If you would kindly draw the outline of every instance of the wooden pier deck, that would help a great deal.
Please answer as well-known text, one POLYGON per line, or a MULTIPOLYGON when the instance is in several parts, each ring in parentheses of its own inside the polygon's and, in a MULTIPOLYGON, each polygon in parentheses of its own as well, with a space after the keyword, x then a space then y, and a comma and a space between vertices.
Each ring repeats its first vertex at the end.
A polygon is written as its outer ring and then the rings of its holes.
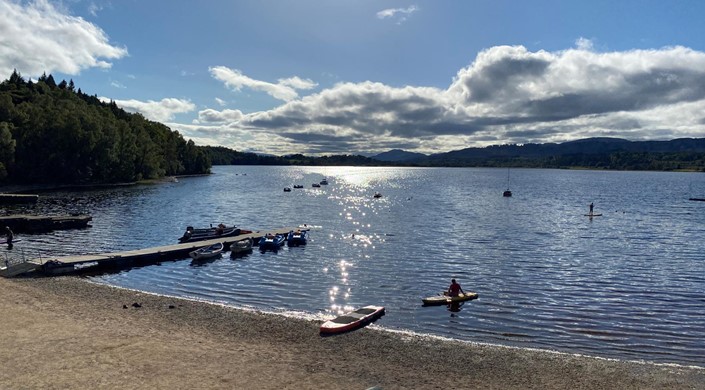
MULTIPOLYGON (((257 242, 262 236, 268 233, 281 234, 286 234, 290 231, 300 229, 296 227, 255 231, 237 236, 223 237, 215 239, 132 250, 119 252, 70 256, 46 257, 39 259, 33 259, 23 264, 22 274, 34 271, 40 271, 50 275, 77 273, 102 269, 125 268, 153 264, 158 262, 188 258, 191 251, 199 248, 217 243, 223 243, 227 251, 233 242, 239 241, 250 237, 257 242)), ((10 268, 0 269, 0 275, 11 276, 18 275, 10 268)))
POLYGON ((0 193, 0 204, 7 204, 30 203, 37 203, 39 195, 31 194, 22 194, 4 193, 0 193))
POLYGON ((18 214, 14 215, 0 216, 0 227, 8 226, 12 229, 14 233, 31 233, 80 228, 86 228, 92 219, 91 215, 45 215, 39 216, 18 214))

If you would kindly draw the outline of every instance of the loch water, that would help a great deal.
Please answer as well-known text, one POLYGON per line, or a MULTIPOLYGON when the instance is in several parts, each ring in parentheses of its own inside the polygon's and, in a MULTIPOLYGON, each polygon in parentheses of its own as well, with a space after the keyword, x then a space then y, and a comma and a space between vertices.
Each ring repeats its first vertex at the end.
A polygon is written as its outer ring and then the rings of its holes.
POLYGON ((385 306, 388 313, 373 326, 391 330, 426 334, 467 341, 551 350, 611 358, 705 366, 705 202, 689 201, 689 197, 705 198, 705 175, 698 173, 466 168, 316 167, 215 166, 210 176, 180 178, 177 182, 102 189, 42 193, 37 205, 6 207, 6 212, 47 213, 81 212, 93 215, 92 228, 22 236, 12 255, 47 256, 121 251, 176 243, 187 226, 202 227, 223 222, 254 230, 313 225, 308 245, 232 258, 227 253, 219 260, 197 263, 185 259, 91 276, 94 282, 300 317, 323 319, 345 310, 371 304, 385 306), (423 307, 420 299, 446 290, 451 278, 456 278, 465 290, 479 293, 479 298, 456 307, 423 307), (591 202, 601 217, 585 217, 591 202), (295 184, 304 184, 304 189, 282 190, 295 184), (501 196, 507 186, 514 192, 512 197, 501 196), (325 177, 331 184, 312 188, 325 177))

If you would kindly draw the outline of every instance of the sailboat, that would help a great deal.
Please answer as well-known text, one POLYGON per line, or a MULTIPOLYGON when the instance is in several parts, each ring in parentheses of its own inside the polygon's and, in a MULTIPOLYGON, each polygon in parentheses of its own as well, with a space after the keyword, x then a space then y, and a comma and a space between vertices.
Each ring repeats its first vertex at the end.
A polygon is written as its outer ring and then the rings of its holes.
MULTIPOLYGON (((512 196, 512 192, 507 188, 508 189, 503 192, 503 197, 510 197, 512 196)), ((507 173, 507 187, 510 187, 509 186, 509 170, 510 168, 508 166, 507 173)))

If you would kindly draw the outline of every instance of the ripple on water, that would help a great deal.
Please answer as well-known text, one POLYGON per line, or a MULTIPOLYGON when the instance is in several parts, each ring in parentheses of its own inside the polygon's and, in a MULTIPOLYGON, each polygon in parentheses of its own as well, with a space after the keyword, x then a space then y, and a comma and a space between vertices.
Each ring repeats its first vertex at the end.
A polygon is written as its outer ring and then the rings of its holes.
POLYGON ((76 192, 65 191, 43 194, 38 204, 10 207, 8 213, 88 212, 94 217, 93 228, 24 236, 12 254, 24 252, 29 256, 119 251, 175 243, 186 227, 224 222, 258 230, 306 223, 321 227, 311 232, 311 242, 305 247, 262 253, 256 251, 239 259, 224 258, 198 265, 186 259, 93 277, 100 282, 157 293, 196 298, 237 306, 317 317, 366 304, 383 304, 388 314, 376 325, 463 340, 549 349, 615 358, 639 359, 705 366, 705 326, 702 320, 705 285, 704 239, 705 217, 701 202, 686 202, 694 193, 705 193, 705 182, 690 174, 512 169, 512 199, 500 196, 506 185, 506 169, 442 169, 319 167, 214 167, 212 176, 180 179, 178 183, 76 192), (457 278, 465 290, 480 292, 480 298, 455 308, 421 306, 421 297, 438 294, 447 287, 451 278, 457 278), (583 216, 590 201, 603 216, 592 220, 583 216), (286 193, 280 189, 302 183, 306 187, 286 193), (330 184, 316 189, 309 187, 326 177, 330 184), (380 199, 372 198, 375 191, 384 194, 380 199))

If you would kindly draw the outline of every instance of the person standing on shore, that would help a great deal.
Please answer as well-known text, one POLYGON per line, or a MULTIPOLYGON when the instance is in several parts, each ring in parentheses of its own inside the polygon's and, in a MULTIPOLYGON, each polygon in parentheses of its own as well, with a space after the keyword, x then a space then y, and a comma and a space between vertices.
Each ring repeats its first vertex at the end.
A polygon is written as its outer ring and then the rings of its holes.
POLYGON ((465 294, 465 293, 460 285, 460 284, 457 283, 455 279, 451 279, 451 284, 448 289, 447 294, 447 295, 451 297, 455 297, 459 295, 461 293, 465 294))
POLYGON ((8 225, 5 228, 6 242, 8 246, 8 249, 12 249, 13 245, 12 240, 13 242, 14 237, 14 233, 13 232, 8 225))

